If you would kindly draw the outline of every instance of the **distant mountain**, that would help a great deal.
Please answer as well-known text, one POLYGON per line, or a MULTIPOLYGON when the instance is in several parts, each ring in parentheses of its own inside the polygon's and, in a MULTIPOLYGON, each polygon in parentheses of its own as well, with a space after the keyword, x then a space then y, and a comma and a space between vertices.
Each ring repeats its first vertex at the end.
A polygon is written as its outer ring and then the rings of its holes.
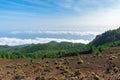
POLYGON ((9 51, 9 52, 13 52, 28 53, 32 53, 40 51, 49 51, 47 50, 52 51, 55 50, 53 51, 59 50, 57 51, 62 50, 69 50, 82 48, 86 46, 85 44, 79 43, 64 42, 60 42, 60 43, 53 41, 51 41, 51 42, 43 44, 31 44, 27 45, 13 46, 6 46, 8 45, 4 46, 0 46, 0 53, 5 53, 9 51))
POLYGON ((120 26, 118 29, 106 31, 106 32, 100 35, 97 35, 95 39, 89 44, 91 44, 97 47, 98 46, 108 44, 115 42, 116 42, 120 41, 120 26))
POLYGON ((63 42, 57 43, 59 42, 52 41, 51 42, 43 44, 31 44, 27 45, 13 46, 6 46, 8 45, 4 46, 0 46, 0 58, 25 58, 23 57, 32 58, 39 58, 37 57, 44 58, 42 57, 46 58, 47 56, 47 58, 54 57, 59 57, 63 55, 65 55, 65 56, 69 54, 72 55, 76 55, 80 54, 81 51, 88 50, 88 49, 85 44, 79 43, 63 42))

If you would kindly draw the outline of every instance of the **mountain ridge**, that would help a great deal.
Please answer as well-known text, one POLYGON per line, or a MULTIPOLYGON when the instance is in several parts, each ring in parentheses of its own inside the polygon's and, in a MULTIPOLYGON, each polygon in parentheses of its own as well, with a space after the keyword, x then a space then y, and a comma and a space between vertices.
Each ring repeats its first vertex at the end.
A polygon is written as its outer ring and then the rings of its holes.
POLYGON ((92 39, 94 40, 89 43, 96 47, 103 45, 112 43, 120 40, 120 27, 118 28, 113 30, 109 30, 99 35, 97 35, 95 39, 92 39))

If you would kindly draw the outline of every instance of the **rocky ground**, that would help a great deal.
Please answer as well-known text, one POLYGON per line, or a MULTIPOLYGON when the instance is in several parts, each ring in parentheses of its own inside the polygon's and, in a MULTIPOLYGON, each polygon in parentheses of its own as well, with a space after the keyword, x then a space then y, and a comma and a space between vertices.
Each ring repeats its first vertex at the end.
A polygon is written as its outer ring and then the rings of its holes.
POLYGON ((96 56, 93 54, 83 54, 79 56, 67 57, 62 58, 44 59, 36 59, 34 63, 31 63, 30 59, 0 59, 0 80, 120 80, 120 48, 118 47, 113 47, 103 52, 102 56, 96 56))

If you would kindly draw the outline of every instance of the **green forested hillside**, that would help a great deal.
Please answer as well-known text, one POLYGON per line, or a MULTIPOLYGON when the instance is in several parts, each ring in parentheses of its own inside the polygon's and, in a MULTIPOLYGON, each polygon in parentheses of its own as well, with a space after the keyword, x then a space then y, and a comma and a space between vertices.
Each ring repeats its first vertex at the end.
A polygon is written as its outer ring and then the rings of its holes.
POLYGON ((109 44, 110 44, 114 43, 112 44, 116 43, 114 44, 119 43, 120 39, 120 28, 118 28, 118 29, 106 31, 106 32, 100 35, 97 35, 95 39, 89 44, 91 44, 97 47, 98 46, 109 44))
POLYGON ((28 57, 33 57, 31 58, 40 57, 57 57, 67 54, 71 54, 72 52, 72 55, 77 55, 82 51, 88 50, 89 49, 85 44, 77 43, 64 42, 58 43, 54 41, 44 44, 32 44, 28 45, 16 46, 1 46, 0 51, 1 58, 2 57, 12 58, 10 57, 14 58, 15 56, 15 58, 28 57))

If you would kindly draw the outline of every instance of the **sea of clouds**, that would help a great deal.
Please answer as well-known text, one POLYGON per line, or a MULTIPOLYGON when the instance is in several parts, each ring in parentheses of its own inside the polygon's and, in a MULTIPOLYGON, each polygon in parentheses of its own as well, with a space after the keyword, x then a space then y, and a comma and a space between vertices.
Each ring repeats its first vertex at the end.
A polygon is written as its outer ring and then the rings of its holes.
POLYGON ((80 39, 82 40, 78 40, 70 39, 72 40, 64 39, 50 38, 41 38, 29 39, 25 39, 13 38, 1 37, 0 40, 0 45, 5 45, 14 46, 18 45, 31 44, 45 43, 51 42, 49 41, 63 42, 63 41, 66 42, 81 43, 82 43, 86 44, 90 42, 89 40, 84 40, 80 39))
POLYGON ((30 34, 51 34, 58 35, 63 34, 64 36, 64 34, 77 35, 85 36, 86 35, 97 35, 101 33, 102 32, 94 31, 13 31, 10 33, 15 34, 24 34, 22 33, 30 34))
POLYGON ((51 42, 49 41, 64 42, 62 41, 66 42, 81 43, 87 44, 94 39, 96 35, 100 34, 102 32, 92 31, 61 31, 45 30, 39 30, 37 31, 14 31, 8 32, 6 35, 4 32, 0 34, 0 38, 0 45, 6 45, 13 46, 20 45, 31 44, 35 44, 42 43, 40 44, 51 42), (5 34, 3 35, 1 35, 1 34, 5 34))

